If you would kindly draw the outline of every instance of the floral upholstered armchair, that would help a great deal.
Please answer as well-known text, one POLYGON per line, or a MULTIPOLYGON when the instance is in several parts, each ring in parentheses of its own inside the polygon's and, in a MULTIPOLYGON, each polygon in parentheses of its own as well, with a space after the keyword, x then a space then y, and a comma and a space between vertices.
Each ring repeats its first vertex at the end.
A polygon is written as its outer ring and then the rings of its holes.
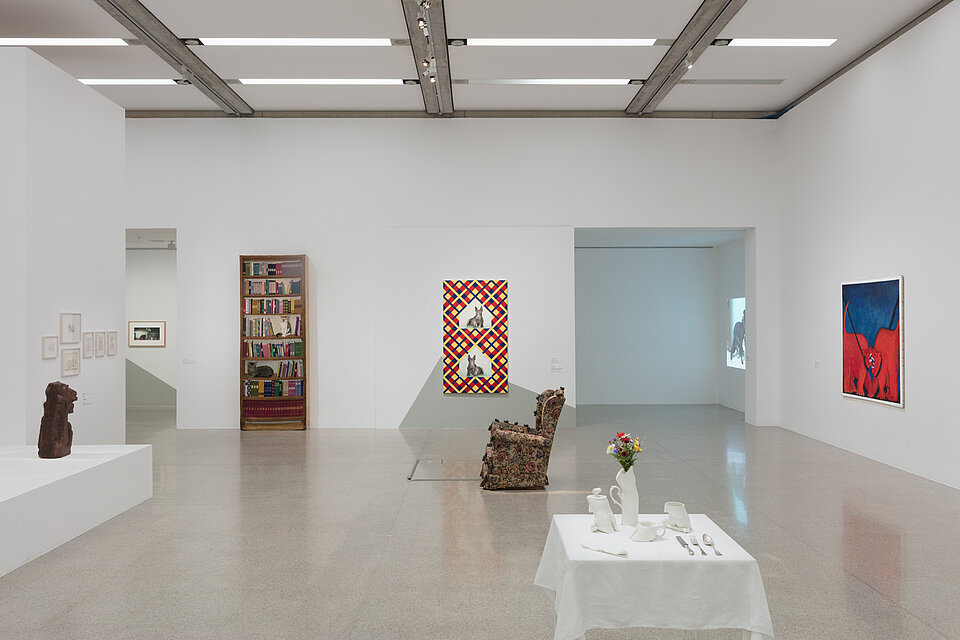
POLYGON ((536 418, 535 427, 494 420, 489 427, 491 434, 482 462, 481 475, 481 487, 488 490, 522 488, 542 488, 548 484, 547 469, 556 427, 565 401, 564 387, 557 390, 547 390, 538 395, 534 414, 536 418))

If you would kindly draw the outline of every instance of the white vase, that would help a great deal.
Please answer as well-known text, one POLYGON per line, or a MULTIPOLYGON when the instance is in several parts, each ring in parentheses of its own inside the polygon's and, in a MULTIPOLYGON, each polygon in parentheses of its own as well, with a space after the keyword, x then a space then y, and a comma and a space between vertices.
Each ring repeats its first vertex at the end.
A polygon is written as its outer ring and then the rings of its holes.
POLYGON ((610 497, 621 509, 622 514, 621 521, 621 525, 636 526, 638 522, 639 496, 634 473, 634 468, 632 465, 626 472, 621 468, 617 473, 616 477, 617 485, 611 486, 610 491, 610 497), (619 498, 613 494, 615 489, 619 495, 619 498))

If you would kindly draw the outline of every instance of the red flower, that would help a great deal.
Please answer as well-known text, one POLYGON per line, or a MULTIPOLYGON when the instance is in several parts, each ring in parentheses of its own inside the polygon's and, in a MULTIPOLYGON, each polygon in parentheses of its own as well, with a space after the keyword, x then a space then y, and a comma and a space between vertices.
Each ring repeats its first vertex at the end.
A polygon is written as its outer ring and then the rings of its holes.
POLYGON ((620 438, 624 437, 625 433, 621 432, 617 434, 617 437, 621 437, 620 438))

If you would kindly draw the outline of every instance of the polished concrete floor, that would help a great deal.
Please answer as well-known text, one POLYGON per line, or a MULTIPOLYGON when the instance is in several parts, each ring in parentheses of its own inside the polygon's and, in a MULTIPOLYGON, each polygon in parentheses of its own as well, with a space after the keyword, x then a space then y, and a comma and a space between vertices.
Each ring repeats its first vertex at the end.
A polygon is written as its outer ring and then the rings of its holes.
MULTIPOLYGON (((558 431, 550 465, 551 484, 546 491, 484 492, 475 481, 407 481, 416 459, 424 459, 416 477, 456 477, 476 473, 487 436, 486 430, 313 430, 306 433, 241 433, 237 431, 177 431, 168 412, 129 412, 128 442, 154 445, 155 497, 0 579, 0 639, 439 639, 550 640, 554 626, 552 594, 532 584, 552 513, 585 512, 585 494, 593 487, 611 485, 617 466, 605 452, 606 441, 618 430, 647 436, 637 471, 642 511, 658 512, 669 498, 686 502, 689 511, 706 513, 758 559, 778 640, 960 638, 960 492, 780 429, 745 426, 742 414, 714 406, 580 406, 577 428, 558 431)), ((692 638, 693 634, 666 630, 595 630, 587 640, 692 638)), ((739 638, 739 634, 719 630, 711 638, 739 638)))

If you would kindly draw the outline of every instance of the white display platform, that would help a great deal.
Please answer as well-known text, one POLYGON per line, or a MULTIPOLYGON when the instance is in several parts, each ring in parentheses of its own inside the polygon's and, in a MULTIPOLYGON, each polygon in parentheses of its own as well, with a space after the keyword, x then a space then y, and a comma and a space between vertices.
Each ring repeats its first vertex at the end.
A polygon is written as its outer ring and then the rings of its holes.
POLYGON ((0 576, 5 574, 151 497, 153 488, 151 445, 73 445, 71 455, 58 459, 40 459, 35 446, 0 446, 0 576))

